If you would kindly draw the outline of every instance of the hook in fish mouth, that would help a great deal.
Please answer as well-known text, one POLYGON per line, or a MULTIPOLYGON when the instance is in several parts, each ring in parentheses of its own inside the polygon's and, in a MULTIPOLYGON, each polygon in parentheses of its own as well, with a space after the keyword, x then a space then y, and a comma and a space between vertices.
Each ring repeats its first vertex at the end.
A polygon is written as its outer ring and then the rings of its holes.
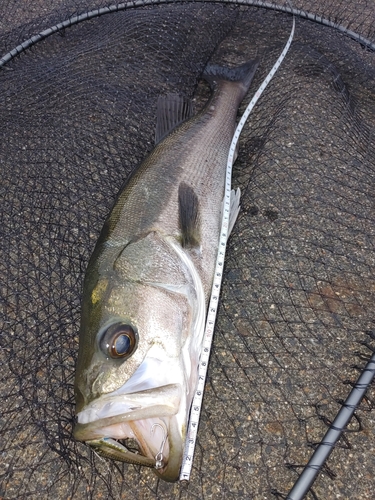
POLYGON ((185 418, 186 412, 186 404, 179 384, 173 384, 137 393, 125 394, 111 393, 91 402, 78 413, 74 433, 76 439, 84 442, 94 449, 97 454, 106 458, 152 468, 159 477, 171 482, 178 480, 182 459, 186 428, 185 418))
POLYGON ((162 469, 164 466, 164 460, 163 451, 168 437, 168 433, 166 429, 162 425, 158 423, 154 423, 151 428, 151 434, 155 433, 154 432, 155 427, 160 427, 164 433, 164 434, 159 452, 156 454, 155 459, 156 463, 155 464, 155 469, 162 469))
POLYGON ((106 437, 99 439, 87 441, 85 442, 91 447, 101 456, 125 462, 154 468, 158 470, 164 468, 167 463, 163 454, 168 435, 167 429, 160 423, 155 422, 151 425, 150 434, 154 436, 155 428, 157 427, 161 429, 163 433, 161 444, 159 450, 153 459, 149 457, 141 455, 138 451, 132 451, 118 440, 112 438, 106 437))

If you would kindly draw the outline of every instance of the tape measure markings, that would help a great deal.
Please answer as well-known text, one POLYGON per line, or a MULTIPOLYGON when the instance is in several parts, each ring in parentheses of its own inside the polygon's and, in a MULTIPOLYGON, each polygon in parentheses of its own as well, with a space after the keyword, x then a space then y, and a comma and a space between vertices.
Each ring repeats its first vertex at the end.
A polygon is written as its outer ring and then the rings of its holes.
POLYGON ((241 132, 251 111, 274 75, 285 57, 293 40, 295 25, 295 20, 293 16, 293 23, 291 32, 288 40, 280 56, 251 100, 240 120, 235 131, 229 151, 227 164, 224 201, 224 206, 219 244, 212 289, 207 315, 206 325, 198 368, 198 382, 191 408, 182 466, 179 479, 184 482, 188 482, 190 478, 196 442, 197 433, 202 405, 205 382, 207 373, 213 334, 217 311, 223 272, 228 233, 230 210, 231 186, 232 167, 237 143, 241 132))

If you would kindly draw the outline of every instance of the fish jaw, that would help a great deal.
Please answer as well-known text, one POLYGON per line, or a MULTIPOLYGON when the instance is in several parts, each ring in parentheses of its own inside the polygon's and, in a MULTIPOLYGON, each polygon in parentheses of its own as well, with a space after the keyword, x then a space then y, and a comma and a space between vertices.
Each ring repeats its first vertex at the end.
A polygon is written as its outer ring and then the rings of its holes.
POLYGON ((185 392, 180 384, 171 384, 161 387, 129 394, 121 394, 121 389, 111 394, 105 395, 92 402, 76 415, 78 422, 74 430, 74 435, 77 440, 86 442, 101 456, 125 462, 151 467, 165 481, 176 481, 179 475, 186 432, 187 397, 185 392), (134 452, 130 450, 119 441, 129 439, 137 443, 140 452, 134 452))

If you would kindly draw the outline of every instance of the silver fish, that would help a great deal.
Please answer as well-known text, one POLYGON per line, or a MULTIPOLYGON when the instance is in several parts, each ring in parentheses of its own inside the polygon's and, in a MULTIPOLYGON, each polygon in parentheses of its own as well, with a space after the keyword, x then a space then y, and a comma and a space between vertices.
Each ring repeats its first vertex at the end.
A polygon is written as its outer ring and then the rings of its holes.
MULTIPOLYGON (((181 465, 189 413, 197 378, 197 369, 204 330, 207 304, 212 284, 220 231, 226 165, 238 108, 250 85, 258 65, 256 60, 233 69, 211 65, 206 68, 204 78, 211 84, 212 96, 202 111, 192 117, 191 103, 180 96, 170 95, 159 99, 157 112, 156 147, 131 177, 119 196, 105 223, 87 269, 84 284, 78 358, 75 383, 77 422, 74 431, 75 438, 88 443, 100 454, 113 459, 153 467, 160 478, 169 481, 177 481, 181 465)), ((231 224, 235 221, 239 208, 239 196, 232 193, 231 224)))

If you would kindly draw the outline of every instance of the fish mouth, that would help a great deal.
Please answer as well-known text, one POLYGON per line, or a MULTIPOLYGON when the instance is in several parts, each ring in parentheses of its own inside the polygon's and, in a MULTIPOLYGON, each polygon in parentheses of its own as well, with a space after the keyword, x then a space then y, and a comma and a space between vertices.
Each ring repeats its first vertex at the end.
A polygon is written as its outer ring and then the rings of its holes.
POLYGON ((153 468, 156 474, 164 480, 173 482, 178 479, 181 465, 186 429, 186 406, 183 401, 181 384, 172 384, 162 387, 124 395, 112 394, 105 395, 90 403, 77 414, 78 421, 73 432, 75 438, 91 446, 99 455, 119 461, 145 466, 153 468))

